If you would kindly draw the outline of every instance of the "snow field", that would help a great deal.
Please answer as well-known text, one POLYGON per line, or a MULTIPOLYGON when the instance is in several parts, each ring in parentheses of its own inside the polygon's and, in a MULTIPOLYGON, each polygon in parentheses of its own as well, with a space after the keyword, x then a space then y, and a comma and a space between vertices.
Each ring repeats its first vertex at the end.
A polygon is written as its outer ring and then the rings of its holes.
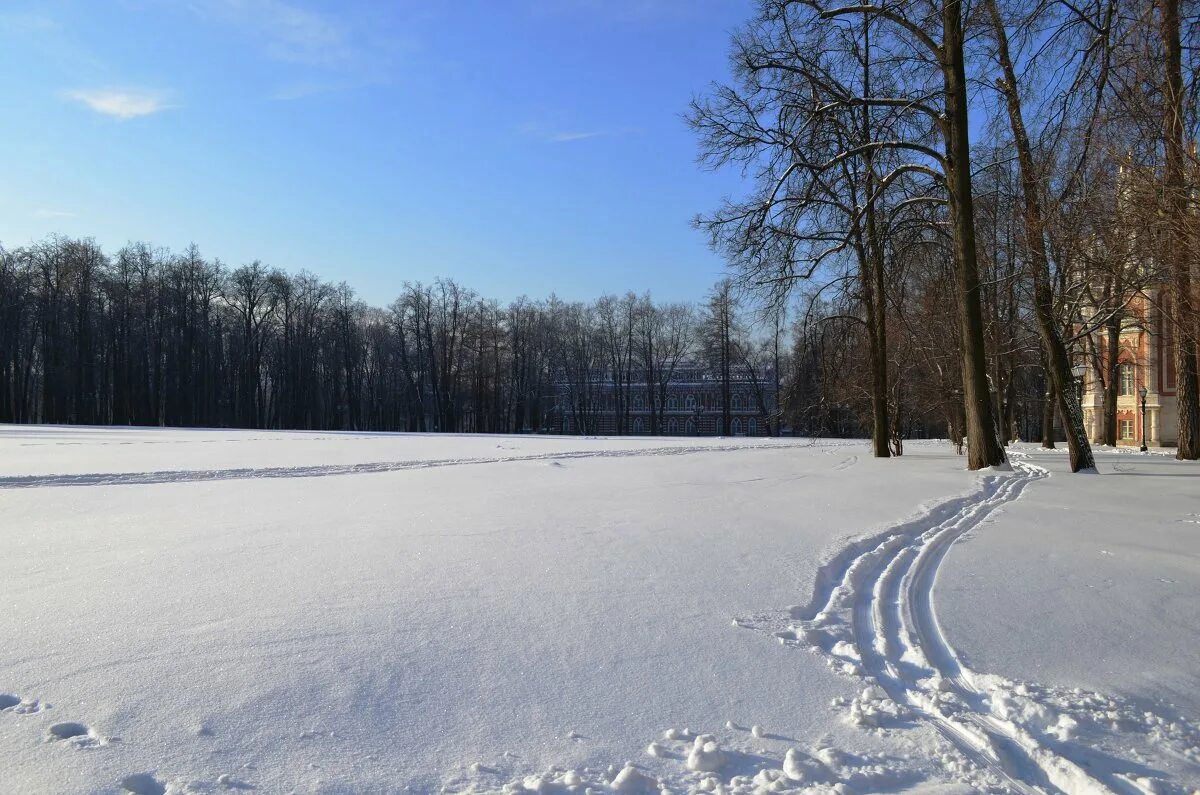
MULTIPOLYGON (((1197 665, 1185 653, 1200 637, 1188 605, 1200 591, 1199 548, 1187 512, 1101 541, 1114 555, 1071 555, 1079 535, 1049 531, 1042 496, 1069 487, 1060 456, 1023 450, 1009 473, 968 474, 944 444, 911 444, 903 461, 872 461, 861 444, 757 440, 639 440, 277 434, 193 431, 0 428, 0 486, 8 576, 0 580, 0 678, 0 789, 25 793, 394 792, 1191 793, 1199 780, 1197 665), (1172 561, 1169 580, 1143 600, 1112 571, 1124 609, 1079 595, 1092 563, 1114 566, 1139 550, 1146 566, 1172 561), (1095 635, 1138 642, 1115 670, 1098 657, 1070 654, 1070 645, 1095 635), (1027 598, 1051 565, 1059 567, 1058 598, 1038 609, 1027 598), (1173 616, 1162 616, 1162 593, 1174 593, 1173 616)), ((1102 455, 1103 490, 1077 497, 1092 510, 1109 508, 1126 477, 1146 499, 1186 509, 1195 466, 1102 455)))

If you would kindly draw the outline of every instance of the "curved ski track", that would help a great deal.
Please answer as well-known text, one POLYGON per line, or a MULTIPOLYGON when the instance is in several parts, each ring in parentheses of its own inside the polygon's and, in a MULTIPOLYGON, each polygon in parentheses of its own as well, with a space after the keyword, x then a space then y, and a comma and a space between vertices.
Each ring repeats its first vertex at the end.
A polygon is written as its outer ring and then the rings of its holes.
POLYGON ((995 704, 993 678, 967 668, 939 624, 933 593, 938 570, 951 545, 1001 506, 1018 498, 1028 485, 1049 475, 1044 468, 1016 459, 1012 475, 987 476, 978 493, 939 505, 926 515, 845 550, 818 572, 816 592, 807 608, 794 608, 791 629, 776 636, 814 646, 842 669, 860 675, 869 686, 879 686, 895 704, 928 723, 975 765, 992 773, 1007 790, 1020 793, 1063 793, 1067 795, 1101 795, 1143 791, 1117 779, 1101 780, 1043 731, 1020 724, 995 704))

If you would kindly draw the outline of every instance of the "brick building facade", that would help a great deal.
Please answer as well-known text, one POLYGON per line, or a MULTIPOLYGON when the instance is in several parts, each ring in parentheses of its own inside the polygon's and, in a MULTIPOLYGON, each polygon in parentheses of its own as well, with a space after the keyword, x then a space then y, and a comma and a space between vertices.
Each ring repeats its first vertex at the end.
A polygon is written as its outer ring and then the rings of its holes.
MULTIPOLYGON (((1144 439, 1147 446, 1173 446, 1177 443, 1178 419, 1175 374, 1173 327, 1164 287, 1155 287, 1131 303, 1127 316, 1121 327, 1116 379, 1117 383, 1117 443, 1121 446, 1140 446, 1144 439), (1146 390, 1144 430, 1140 392, 1143 386, 1146 390)), ((1082 368, 1082 406, 1087 434, 1092 443, 1103 442, 1104 390, 1092 367, 1082 368)), ((1102 368, 1106 369, 1103 335, 1097 332, 1092 343, 1102 368)))

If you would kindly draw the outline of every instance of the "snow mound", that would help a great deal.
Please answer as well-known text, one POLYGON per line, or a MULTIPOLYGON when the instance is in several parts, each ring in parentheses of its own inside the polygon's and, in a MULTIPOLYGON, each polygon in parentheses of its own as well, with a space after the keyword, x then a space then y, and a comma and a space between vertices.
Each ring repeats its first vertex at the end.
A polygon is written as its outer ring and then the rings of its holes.
POLYGON ((660 789, 658 781, 644 774, 631 764, 626 764, 611 782, 610 787, 613 791, 625 793, 657 793, 660 789))
POLYGON ((850 721, 859 726, 878 728, 904 717, 907 713, 906 709, 894 701, 880 685, 870 685, 861 691, 855 699, 850 703, 848 715, 850 721))
POLYGON ((705 772, 719 772, 725 764, 726 757, 715 737, 708 734, 703 734, 696 737, 687 758, 687 766, 689 770, 705 772))
POLYGON ((829 780, 829 770, 822 764, 795 748, 789 748, 785 755, 782 771, 791 781, 803 784, 823 783, 829 780))

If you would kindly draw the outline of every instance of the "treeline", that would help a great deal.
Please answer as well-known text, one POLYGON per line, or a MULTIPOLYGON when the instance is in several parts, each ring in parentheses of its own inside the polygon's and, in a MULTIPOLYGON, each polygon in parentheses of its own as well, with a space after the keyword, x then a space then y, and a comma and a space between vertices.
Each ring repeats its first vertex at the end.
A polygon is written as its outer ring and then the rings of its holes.
MULTIPOLYGON (((589 303, 519 299, 504 307, 450 280, 408 285, 388 308, 373 307, 357 299, 348 284, 330 284, 309 273, 290 274, 256 262, 233 269, 203 256, 194 244, 181 253, 134 242, 109 257, 93 240, 55 237, 25 247, 0 251, 0 421, 297 429, 480 432, 558 430, 568 414, 579 433, 596 427, 599 410, 617 410, 619 432, 626 432, 635 389, 646 390, 651 406, 680 365, 690 360, 708 362, 721 373, 723 357, 736 356, 738 365, 770 355, 765 344, 753 345, 728 286, 718 286, 707 306, 656 303, 647 295, 606 296, 589 303)), ((664 430, 652 416, 650 432, 664 430)))

